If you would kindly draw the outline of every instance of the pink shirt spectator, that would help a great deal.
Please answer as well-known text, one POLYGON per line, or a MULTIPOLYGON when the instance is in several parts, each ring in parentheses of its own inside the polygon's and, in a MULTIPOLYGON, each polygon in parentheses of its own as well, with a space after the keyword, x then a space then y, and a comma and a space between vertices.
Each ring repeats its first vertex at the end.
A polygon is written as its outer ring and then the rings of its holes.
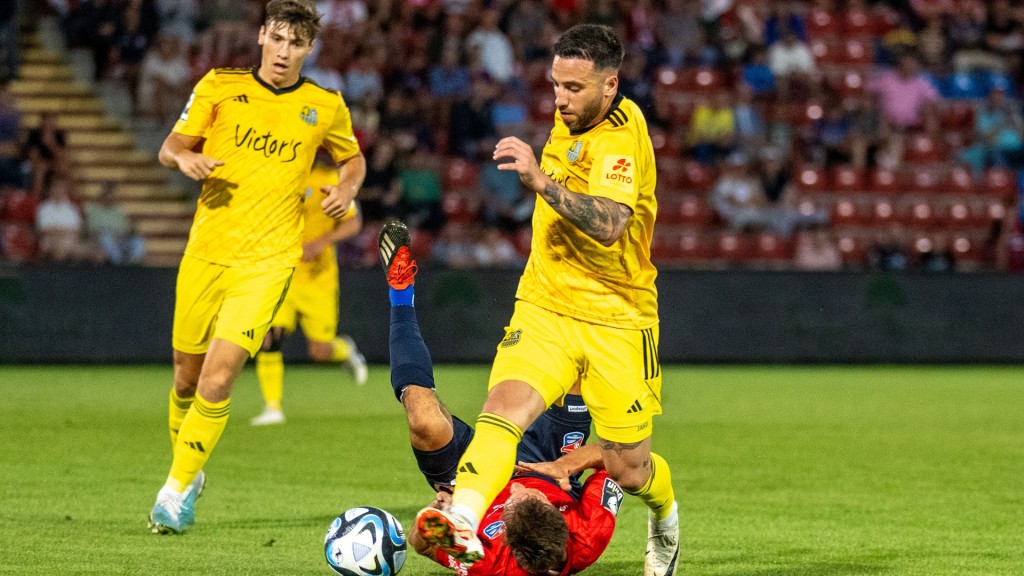
POLYGON ((922 112, 926 105, 938 101, 940 97, 938 92, 926 77, 922 75, 916 75, 908 79, 904 79, 895 71, 887 71, 873 79, 869 85, 869 90, 878 94, 884 119, 888 122, 898 128, 906 128, 920 125, 924 119, 922 112))

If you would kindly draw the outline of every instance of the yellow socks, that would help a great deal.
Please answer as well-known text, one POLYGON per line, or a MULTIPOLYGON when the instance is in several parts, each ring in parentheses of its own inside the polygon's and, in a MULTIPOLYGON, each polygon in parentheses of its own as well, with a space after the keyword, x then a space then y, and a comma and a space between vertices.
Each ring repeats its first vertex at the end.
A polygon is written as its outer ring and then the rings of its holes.
POLYGON ((332 351, 331 360, 334 362, 342 362, 349 359, 351 352, 351 347, 346 339, 337 336, 332 342, 332 351))
POLYGON ((193 404, 182 422, 174 449, 174 457, 166 486, 182 493, 204 466, 225 428, 230 410, 230 398, 216 403, 208 402, 197 393, 193 404))
POLYGON ((183 398, 178 396, 173 386, 169 396, 169 428, 172 450, 173 451, 182 422, 193 403, 195 397, 183 398))
POLYGON ((266 407, 275 410, 281 410, 281 403, 283 395, 283 389, 284 367, 283 356, 281 352, 265 352, 261 351, 256 356, 255 360, 257 376, 266 407))
POLYGON ((672 505, 675 500, 674 492, 671 480, 671 472, 667 462, 660 455, 651 452, 651 474, 645 485, 636 491, 624 490, 629 494, 639 497, 652 512, 656 520, 663 520, 671 514, 672 505))
POLYGON ((464 516, 472 515, 469 520, 477 524, 493 500, 504 487, 511 476, 514 468, 516 450, 523 433, 520 428, 507 419, 492 413, 482 413, 477 420, 474 437, 460 461, 456 479, 456 488, 453 498, 453 508, 464 516))

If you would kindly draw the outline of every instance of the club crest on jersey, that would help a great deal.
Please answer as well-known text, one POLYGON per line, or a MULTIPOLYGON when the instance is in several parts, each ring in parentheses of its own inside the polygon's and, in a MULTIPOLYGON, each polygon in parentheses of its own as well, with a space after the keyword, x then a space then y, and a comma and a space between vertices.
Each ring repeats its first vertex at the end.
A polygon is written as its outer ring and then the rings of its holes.
POLYGON ((569 162, 576 162, 580 159, 583 145, 583 142, 580 139, 574 140, 567 152, 566 157, 569 162))
POLYGON ((484 528, 483 532, 488 538, 492 539, 500 532, 504 525, 504 521, 497 521, 490 524, 484 528))
POLYGON ((601 506, 606 509, 616 516, 623 498, 623 492, 619 486, 610 478, 606 478, 604 482, 601 506))
POLYGON ((499 347, 505 348, 513 346, 519 343, 521 337, 522 329, 517 329, 507 333, 501 342, 499 347))
POLYGON ((561 453, 569 453, 581 447, 584 440, 584 433, 577 431, 567 433, 563 437, 563 445, 560 449, 561 453))
POLYGON ((307 124, 311 126, 316 126, 318 122, 318 113, 316 109, 304 105, 300 116, 303 121, 307 124))

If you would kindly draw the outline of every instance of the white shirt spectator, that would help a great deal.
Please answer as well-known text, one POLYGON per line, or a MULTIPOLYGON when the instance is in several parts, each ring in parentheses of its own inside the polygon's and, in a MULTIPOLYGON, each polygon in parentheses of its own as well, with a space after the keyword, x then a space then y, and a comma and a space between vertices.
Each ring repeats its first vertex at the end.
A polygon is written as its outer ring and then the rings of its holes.
POLYGON ((321 23, 322 27, 333 27, 345 32, 349 32, 358 27, 362 26, 368 19, 368 10, 366 4, 361 0, 322 0, 316 4, 318 12, 322 14, 321 23))
POLYGON ((795 74, 810 74, 816 71, 816 67, 813 55, 807 45, 794 38, 772 44, 768 51, 769 67, 776 76, 787 76, 795 74))
POLYGON ((67 230, 74 231, 81 230, 83 225, 83 219, 76 205, 67 199, 49 200, 41 201, 37 209, 36 222, 37 229, 42 232, 53 230, 67 230))
POLYGON ((497 81, 503 83, 509 80, 513 76, 515 63, 511 43, 508 38, 498 27, 498 20, 500 16, 497 10, 489 9, 483 13, 480 26, 469 35, 466 41, 466 48, 471 51, 478 50, 481 65, 490 76, 497 81))

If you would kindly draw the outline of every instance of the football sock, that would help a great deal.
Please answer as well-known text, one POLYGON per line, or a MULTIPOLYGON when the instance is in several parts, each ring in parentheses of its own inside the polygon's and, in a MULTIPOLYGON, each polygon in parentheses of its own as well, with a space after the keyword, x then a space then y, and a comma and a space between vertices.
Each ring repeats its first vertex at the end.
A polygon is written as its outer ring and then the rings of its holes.
MULTIPOLYGON (((391 382, 396 398, 401 402, 402 392, 409 384, 431 389, 435 388, 430 354, 423 340, 417 320, 415 307, 404 305, 396 305, 391 308, 390 319, 389 343, 391 374, 391 382)), ((412 286, 400 292, 413 291, 412 286)))
POLYGON ((638 497, 646 504, 653 514, 656 520, 662 520, 668 517, 672 511, 672 505, 675 501, 674 491, 671 481, 671 472, 668 464, 660 455, 651 452, 651 474, 645 485, 635 491, 629 490, 623 491, 638 497))
POLYGON ((186 415, 179 431, 178 440, 175 446, 173 460, 166 486, 180 493, 184 491, 204 466, 223 432, 227 422, 230 410, 230 398, 219 402, 208 402, 197 393, 193 405, 186 415))
POLYGON ((453 417, 453 425, 454 431, 452 439, 442 448, 430 451, 420 450, 413 447, 413 451, 420 470, 432 488, 436 491, 443 489, 452 490, 460 457, 467 442, 467 439, 472 437, 473 431, 468 425, 457 418, 453 417))
POLYGON ((182 422, 193 403, 195 397, 182 398, 178 396, 173 386, 172 386, 169 397, 169 429, 171 442, 173 451, 182 422))
POLYGON ((392 306, 414 306, 414 299, 415 293, 413 284, 402 290, 397 290, 393 288, 389 288, 389 298, 392 306))
POLYGON ((332 342, 332 347, 331 360, 334 362, 342 362, 348 360, 351 354, 351 348, 346 340, 337 336, 332 342))
POLYGON ((512 474, 515 462, 516 448, 523 435, 522 430, 509 420, 496 414, 484 412, 480 414, 476 423, 474 439, 467 448, 460 462, 456 482, 456 489, 453 495, 454 510, 473 522, 478 523, 493 500, 505 486, 512 474))
POLYGON ((279 351, 262 351, 257 354, 255 359, 256 373, 266 408, 277 410, 281 410, 281 404, 283 396, 283 387, 284 369, 283 354, 279 351))

